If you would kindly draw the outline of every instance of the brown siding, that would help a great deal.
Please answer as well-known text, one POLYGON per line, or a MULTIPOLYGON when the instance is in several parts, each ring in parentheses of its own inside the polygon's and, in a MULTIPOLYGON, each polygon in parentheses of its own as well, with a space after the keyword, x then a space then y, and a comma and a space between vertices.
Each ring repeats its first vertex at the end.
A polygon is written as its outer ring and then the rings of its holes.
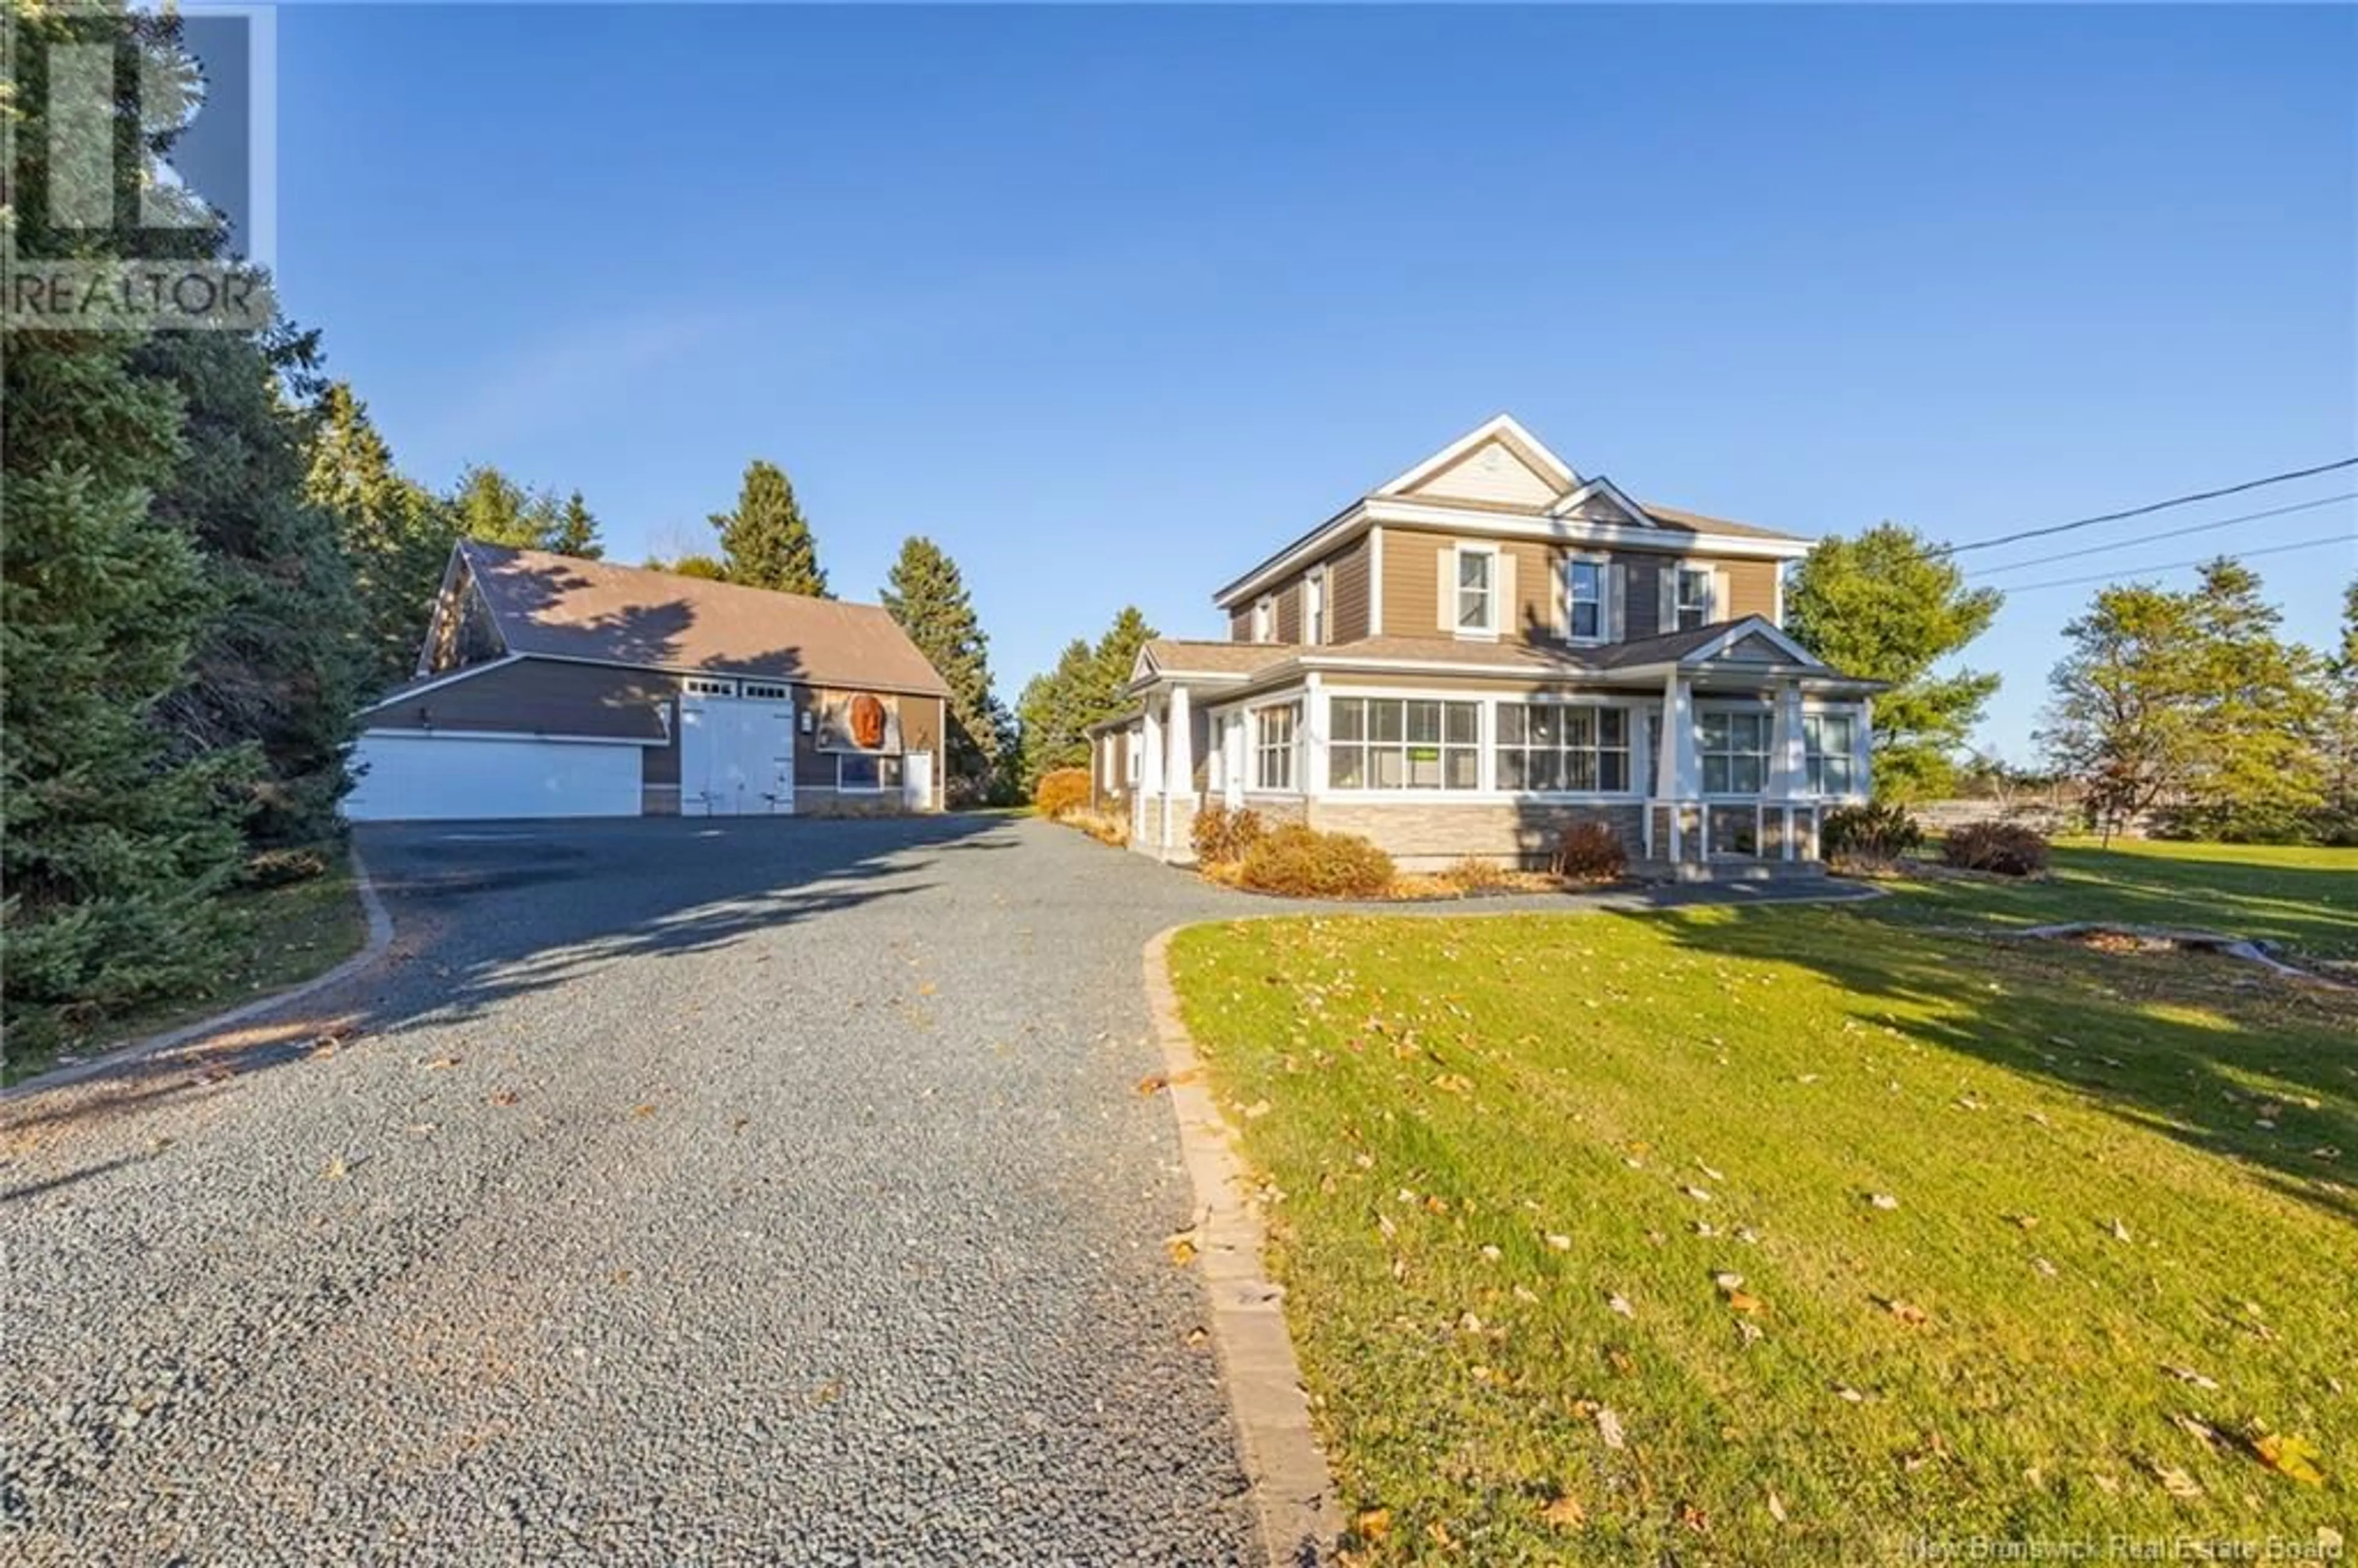
POLYGON ((1371 561, 1372 550, 1369 535, 1362 535, 1354 544, 1330 557, 1329 595, 1332 606, 1330 636, 1336 643, 1354 641, 1371 634, 1370 619, 1371 561))
POLYGON ((1230 629, 1231 642, 1245 643, 1251 641, 1252 617, 1252 606, 1249 603, 1231 611, 1230 629))
POLYGON ((1303 639, 1303 577, 1298 575, 1288 579, 1275 590, 1273 621, 1275 641, 1283 643, 1297 643, 1303 639))
POLYGON ((1773 622, 1776 618, 1777 580, 1780 568, 1779 561, 1747 560, 1726 560, 1717 563, 1726 570, 1730 601, 1725 618, 1732 620, 1756 614, 1773 622))
POLYGON ((656 722, 650 710, 676 693, 676 679, 660 673, 526 658, 416 694, 367 714, 365 725, 374 729, 504 731, 521 734, 644 738, 656 722))
POLYGON ((1387 526, 1384 538, 1383 594, 1383 625, 1386 635, 1441 635, 1438 619, 1439 601, 1438 549, 1450 543, 1454 535, 1387 526))

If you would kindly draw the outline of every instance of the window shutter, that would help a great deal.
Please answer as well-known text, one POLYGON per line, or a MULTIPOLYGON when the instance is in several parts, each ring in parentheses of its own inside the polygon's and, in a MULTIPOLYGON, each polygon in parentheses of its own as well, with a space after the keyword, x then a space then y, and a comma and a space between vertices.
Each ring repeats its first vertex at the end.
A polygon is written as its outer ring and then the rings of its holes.
POLYGON ((1609 566, 1605 574, 1606 597, 1606 640, 1616 643, 1627 640, 1627 617, 1628 565, 1616 561, 1609 566))
POLYGON ((1505 634, 1520 635, 1522 619, 1517 589, 1517 559, 1513 550, 1502 548, 1493 556, 1495 581, 1492 586, 1491 617, 1493 630, 1505 634))
POLYGON ((1453 633, 1455 629, 1455 603, 1456 596, 1456 581, 1455 546, 1444 545, 1438 548, 1437 578, 1438 587, 1437 625, 1440 631, 1453 633))
POLYGON ((1712 600, 1709 620, 1714 622, 1724 622, 1731 619, 1730 608, 1731 599, 1728 573, 1725 568, 1715 567, 1712 569, 1710 578, 1712 600))
POLYGON ((1571 562, 1568 557, 1558 551, 1551 558, 1548 617, 1549 625, 1556 638, 1568 638, 1571 633, 1571 619, 1569 580, 1571 562))

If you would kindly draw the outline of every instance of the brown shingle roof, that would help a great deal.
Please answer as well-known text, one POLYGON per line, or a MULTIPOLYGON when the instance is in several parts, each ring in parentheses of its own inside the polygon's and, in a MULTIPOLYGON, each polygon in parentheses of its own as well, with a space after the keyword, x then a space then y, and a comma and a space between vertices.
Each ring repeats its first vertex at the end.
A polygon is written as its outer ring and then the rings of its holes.
POLYGON ((1301 650, 1292 644, 1225 641, 1156 638, 1146 643, 1146 652, 1158 669, 1166 674, 1246 675, 1287 658, 1301 650))
POLYGON ((1649 515, 1666 525, 1701 533, 1728 535, 1781 540, 1798 540, 1806 536, 1669 507, 1650 502, 1640 502, 1640 505, 1649 515))
POLYGON ((946 694, 944 680, 882 607, 823 600, 470 540, 459 546, 511 652, 521 654, 581 658, 649 668, 725 671, 840 687, 864 687, 927 694, 946 694))

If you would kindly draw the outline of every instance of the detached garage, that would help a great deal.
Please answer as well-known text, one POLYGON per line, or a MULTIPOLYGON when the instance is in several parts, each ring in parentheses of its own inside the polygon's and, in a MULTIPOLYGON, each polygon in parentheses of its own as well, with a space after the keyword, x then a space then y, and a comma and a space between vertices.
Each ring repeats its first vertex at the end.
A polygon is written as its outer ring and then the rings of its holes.
POLYGON ((364 710, 347 815, 356 820, 696 815, 875 814, 940 810, 939 756, 947 689, 925 658, 882 608, 819 600, 469 541, 453 550, 416 677, 364 710))

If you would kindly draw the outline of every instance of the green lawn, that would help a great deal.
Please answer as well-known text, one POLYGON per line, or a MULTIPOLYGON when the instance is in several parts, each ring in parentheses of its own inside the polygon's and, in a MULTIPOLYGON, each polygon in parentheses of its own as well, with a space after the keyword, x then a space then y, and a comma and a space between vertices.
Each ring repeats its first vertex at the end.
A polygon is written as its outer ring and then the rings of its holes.
POLYGON ((49 1069, 61 1057, 87 1057, 291 987, 327 970, 359 950, 366 936, 366 922, 347 857, 339 849, 328 849, 332 868, 324 875, 275 888, 237 890, 223 898, 244 928, 229 961, 209 984, 160 1000, 132 1012, 105 1019, 85 1033, 67 1039, 55 1054, 21 1052, 12 1046, 0 1064, 0 1083, 13 1083, 49 1069))
POLYGON ((2321 1528, 2358 1535, 2358 999, 2287 989, 2229 960, 2116 955, 1946 935, 1966 918, 2266 919, 2302 946, 2347 948, 2349 882, 2295 861, 2223 874, 2190 850, 2073 861, 2054 888, 1941 888, 1862 905, 1485 918, 1302 918, 1192 929, 1173 948, 1187 1016, 1251 1160, 1282 1195, 1271 1211, 1273 1259, 1354 1534, 1349 1548, 1368 1561, 1765 1563, 1898 1560, 1920 1537, 2276 1536, 2312 1546, 2321 1528), (2322 1485, 2293 1477, 2304 1448, 2314 1444, 2322 1485), (2169 886, 2190 886, 2197 907, 2169 912, 2169 886))

